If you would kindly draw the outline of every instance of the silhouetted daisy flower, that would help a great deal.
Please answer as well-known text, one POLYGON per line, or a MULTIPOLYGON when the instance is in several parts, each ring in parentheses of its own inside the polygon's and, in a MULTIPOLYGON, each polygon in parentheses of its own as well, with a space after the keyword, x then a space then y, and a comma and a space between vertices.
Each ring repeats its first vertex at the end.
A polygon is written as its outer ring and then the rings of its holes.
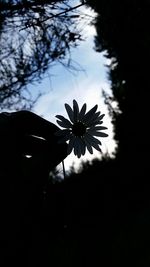
POLYGON ((69 120, 64 117, 60 115, 55 116, 60 120, 57 120, 58 125, 65 129, 58 132, 57 133, 61 138, 61 142, 68 141, 68 154, 70 154, 74 149, 74 154, 79 158, 86 153, 86 147, 88 151, 92 154, 93 154, 93 148, 94 148, 99 151, 101 151, 100 147, 101 143, 98 139, 93 136, 102 137, 107 137, 108 135, 102 131, 107 129, 108 128, 100 125, 104 122, 102 120, 105 115, 106 114, 101 114, 101 112, 96 112, 98 107, 98 105, 96 105, 90 110, 86 113, 86 105, 85 103, 79 111, 79 107, 78 104, 75 99, 74 101, 73 99, 73 110, 68 104, 64 104, 69 118, 69 120))

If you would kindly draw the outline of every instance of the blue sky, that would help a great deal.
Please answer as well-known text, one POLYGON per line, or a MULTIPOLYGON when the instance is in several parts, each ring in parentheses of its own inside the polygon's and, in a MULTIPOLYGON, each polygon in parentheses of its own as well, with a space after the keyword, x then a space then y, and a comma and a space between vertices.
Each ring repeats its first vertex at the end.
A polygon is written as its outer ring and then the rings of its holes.
MULTIPOLYGON (((107 61, 103 54, 95 52, 94 47, 94 39, 95 31, 94 27, 90 26, 86 26, 84 30, 86 40, 80 43, 80 44, 77 48, 73 49, 71 54, 72 60, 77 62, 83 70, 70 72, 61 65, 57 65, 50 69, 49 70, 50 76, 44 79, 43 79, 41 83, 34 86, 32 86, 32 90, 38 90, 47 92, 38 101, 35 106, 33 110, 35 112, 39 115, 56 124, 56 115, 62 115, 67 116, 64 106, 65 102, 72 106, 73 99, 76 99, 80 106, 87 102, 87 109, 91 109, 94 105, 98 104, 98 108, 101 112, 106 114, 104 118, 104 125, 108 126, 108 131, 109 137, 102 139, 102 151, 104 152, 108 151, 110 153, 114 151, 115 145, 113 138, 111 120, 108 114, 107 107, 104 103, 104 99, 102 97, 102 88, 110 92, 110 87, 107 75, 107 69, 106 65, 107 61)), ((100 157, 100 153, 95 150, 93 155, 91 155, 87 152, 85 156, 81 159, 77 159, 73 154, 73 153, 66 158, 65 163, 66 169, 69 169, 73 162, 77 166, 84 160, 91 159, 95 157, 100 157)), ((94 15, 93 14, 90 10, 90 14, 94 15)))

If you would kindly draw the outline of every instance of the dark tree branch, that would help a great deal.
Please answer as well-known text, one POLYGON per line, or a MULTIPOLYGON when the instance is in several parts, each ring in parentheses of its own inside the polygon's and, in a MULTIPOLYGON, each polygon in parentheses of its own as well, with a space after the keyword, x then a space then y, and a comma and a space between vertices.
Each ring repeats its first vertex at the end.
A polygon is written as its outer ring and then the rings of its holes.
POLYGON ((2 1, 1 10, 2 18, 0 26, 0 37, 1 35, 0 43, 1 47, 0 62, 0 74, 1 78, 0 91, 0 100, 1 108, 7 107, 7 103, 15 103, 21 102, 21 97, 24 97, 23 93, 26 89, 28 84, 40 80, 51 65, 52 67, 55 62, 59 62, 68 68, 70 64, 70 51, 71 47, 76 47, 78 43, 81 39, 81 35, 79 27, 80 14, 78 10, 84 3, 79 4, 75 6, 69 6, 69 0, 63 1, 29 1, 21 0, 19 1, 14 1, 15 4, 11 4, 5 1, 2 1))

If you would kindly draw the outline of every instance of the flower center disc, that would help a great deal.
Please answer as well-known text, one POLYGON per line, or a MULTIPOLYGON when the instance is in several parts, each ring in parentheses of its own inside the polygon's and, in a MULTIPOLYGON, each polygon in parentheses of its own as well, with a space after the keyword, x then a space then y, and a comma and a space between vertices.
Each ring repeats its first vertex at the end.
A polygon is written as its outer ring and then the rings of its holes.
POLYGON ((76 136, 81 137, 86 133, 86 129, 85 125, 81 122, 78 122, 74 123, 74 124, 72 128, 72 133, 76 136))

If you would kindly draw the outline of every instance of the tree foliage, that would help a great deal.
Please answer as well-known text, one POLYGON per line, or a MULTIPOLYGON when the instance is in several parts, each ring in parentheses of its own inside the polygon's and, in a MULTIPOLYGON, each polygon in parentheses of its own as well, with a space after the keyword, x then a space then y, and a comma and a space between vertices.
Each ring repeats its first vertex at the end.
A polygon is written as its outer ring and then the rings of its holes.
POLYGON ((108 67, 109 76, 111 83, 111 87, 113 95, 113 99, 108 96, 106 100, 111 106, 111 101, 117 100, 120 111, 119 113, 114 110, 113 115, 113 120, 115 128, 115 138, 119 144, 118 149, 118 158, 120 157, 123 165, 128 162, 130 168, 134 173, 138 165, 142 174, 143 168, 148 167, 147 159, 142 160, 142 155, 145 155, 150 146, 149 141, 149 132, 147 128, 147 123, 149 119, 149 94, 150 90, 149 79, 149 68, 146 66, 150 59, 150 38, 149 29, 150 19, 149 15, 150 5, 150 0, 138 1, 133 1, 127 0, 118 2, 113 0, 103 1, 94 1, 88 0, 87 2, 98 14, 95 22, 95 26, 97 31, 97 35, 95 39, 95 47, 98 52, 105 51, 110 63, 108 67), (142 131, 140 125, 140 124, 145 125, 142 131))
MULTIPOLYGON (((33 199, 29 204, 29 211, 25 215, 25 224, 20 225, 21 220, 11 220, 23 209, 19 201, 19 212, 14 213, 12 208, 12 217, 10 217, 7 209, 6 232, 2 227, 3 235, 10 233, 10 238, 13 242, 9 250, 12 254, 10 258, 7 249, 4 259, 12 262, 14 247, 14 239, 10 231, 14 232, 14 226, 18 229, 19 223, 21 239, 16 238, 16 254, 20 264, 24 259, 26 265, 34 263, 40 266, 98 266, 150 266, 149 252, 150 248, 150 217, 149 154, 150 143, 148 126, 149 120, 149 68, 146 63, 150 60, 149 14, 150 0, 137 1, 125 0, 121 1, 105 0, 98 1, 94 0, 88 0, 87 3, 93 7, 98 14, 95 23, 97 31, 96 44, 97 51, 105 51, 110 62, 109 69, 109 75, 113 97, 106 96, 112 114, 115 127, 115 137, 119 144, 118 151, 115 158, 104 157, 101 161, 96 160, 89 164, 85 164, 79 173, 73 173, 62 182, 51 183, 45 186, 42 196, 38 195, 39 199, 35 201, 33 192, 31 195, 33 199), (118 101, 120 112, 114 111, 111 101, 118 101)), ((24 196, 28 196, 26 189, 31 191, 31 186, 19 186, 22 182, 19 172, 19 177, 16 189, 18 194, 22 193, 21 188, 24 192, 24 196)), ((5 199, 9 208, 12 201, 8 201, 8 191, 5 199)), ((14 206, 17 211, 17 204, 18 199, 14 206)), ((35 183, 32 188, 35 194, 35 183)), ((37 182, 36 176, 33 181, 37 182)))
POLYGON ((29 107, 32 102, 31 99, 30 92, 23 94, 28 83, 40 80, 48 69, 51 66, 56 62, 62 63, 65 66, 69 67, 70 61, 70 49, 76 46, 81 38, 80 30, 78 26, 80 18, 79 14, 77 10, 83 4, 74 5, 74 1, 65 0, 63 1, 50 1, 46 0, 42 1, 27 0, 1 1, 0 39, 1 52, 0 55, 0 100, 1 108, 22 107, 25 105, 29 107))
POLYGON ((91 165, 85 165, 79 174, 72 174, 68 182, 68 191, 72 190, 75 193, 69 193, 67 197, 71 220, 69 221, 74 222, 76 218, 80 225, 78 232, 81 237, 83 232, 82 225, 87 230, 87 224, 90 225, 88 231, 88 241, 84 236, 85 243, 81 246, 86 248, 86 255, 93 255, 88 257, 88 263, 93 266, 93 257, 99 265, 110 266, 150 266, 149 248, 150 232, 149 228, 150 218, 150 210, 149 155, 150 144, 149 139, 149 96, 150 92, 149 77, 149 67, 147 63, 150 59, 150 34, 149 29, 150 19, 149 15, 150 5, 150 0, 140 1, 132 1, 128 0, 120 1, 115 1, 111 0, 105 1, 87 0, 86 2, 98 13, 95 22, 97 33, 95 40, 95 47, 98 52, 105 51, 106 56, 109 60, 108 71, 111 84, 112 98, 104 92, 112 117, 115 128, 115 138, 118 143, 118 150, 114 159, 110 159, 105 158, 100 161, 93 161, 91 165), (113 109, 112 101, 117 101, 120 110, 113 109), (88 248, 85 246, 88 242, 88 248))

